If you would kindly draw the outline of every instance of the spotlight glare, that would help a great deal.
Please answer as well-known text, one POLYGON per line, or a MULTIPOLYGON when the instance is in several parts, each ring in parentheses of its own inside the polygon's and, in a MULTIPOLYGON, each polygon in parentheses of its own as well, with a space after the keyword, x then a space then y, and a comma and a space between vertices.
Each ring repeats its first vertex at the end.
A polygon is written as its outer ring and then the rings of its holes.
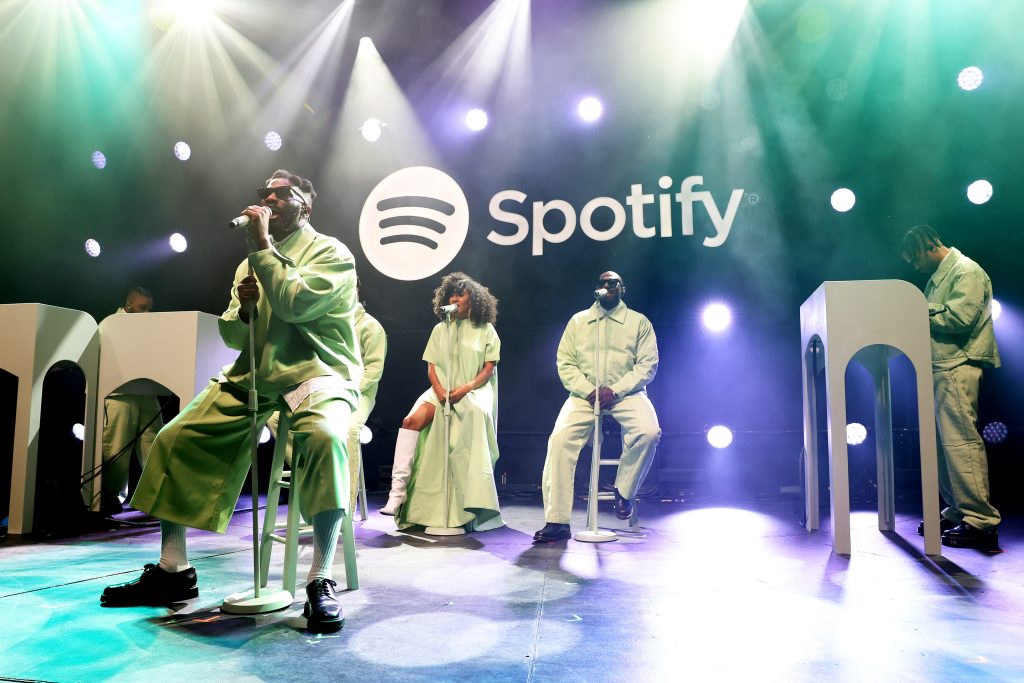
POLYGON ((1008 436, 1008 428, 1003 422, 995 421, 988 424, 983 428, 982 433, 984 441, 990 444, 999 444, 1006 440, 1008 436))
POLYGON ((475 108, 466 113, 465 122, 468 128, 473 131, 480 131, 487 127, 489 120, 487 113, 483 110, 478 108, 475 108))
POLYGON ((97 150, 93 152, 91 157, 92 163, 96 169, 103 169, 107 166, 107 161, 106 157, 102 151, 97 150))
POLYGON ((265 135, 264 141, 267 148, 272 151, 278 151, 282 146, 282 138, 280 134, 275 131, 270 131, 265 135))
POLYGON ((375 142, 381 138, 383 122, 376 118, 368 118, 359 129, 364 139, 369 142, 375 142))
POLYGON ((973 182, 967 187, 967 197, 973 204, 980 205, 986 203, 993 196, 993 187, 989 181, 981 179, 973 182))
POLYGON ((717 449, 723 449, 729 446, 732 442, 733 438, 733 434, 729 428, 717 424, 709 429, 707 435, 707 440, 710 445, 717 449))
POLYGON ((178 141, 173 148, 174 154, 176 158, 182 161, 187 161, 191 155, 191 150, 189 145, 183 141, 178 141))
POLYGON ((373 435, 372 431, 367 425, 363 425, 360 430, 359 435, 359 439, 360 443, 364 445, 368 444, 372 441, 373 435))
POLYGON ((855 195, 852 190, 845 188, 839 188, 832 193, 831 198, 831 204, 834 210, 838 212, 847 212, 852 209, 856 201, 855 195))
POLYGON ((865 441, 867 437, 867 431, 865 426, 859 423, 849 423, 847 426, 847 443, 850 445, 859 445, 865 441))
POLYGON ((187 247, 187 240, 181 233, 173 233, 169 239, 169 244, 172 250, 178 253, 182 253, 186 251, 187 247))
POLYGON ((73 435, 76 439, 80 441, 84 441, 85 429, 84 425, 80 423, 75 423, 72 427, 71 431, 73 435))
POLYGON ((996 299, 992 299, 991 306, 991 312, 992 320, 994 321, 998 320, 1001 315, 1002 311, 1002 306, 1000 302, 996 299))
POLYGON ((265 424, 261 432, 259 439, 259 444, 266 444, 271 438, 271 431, 265 424))
POLYGON ((100 256, 101 251, 101 247, 99 242, 94 239, 90 238, 85 241, 84 247, 87 254, 92 257, 96 257, 100 256))
POLYGON ((975 66, 969 66, 960 71, 957 80, 959 87, 966 91, 972 91, 978 88, 982 84, 984 77, 982 70, 975 66))
POLYGON ((729 308, 723 304, 719 303, 712 303, 705 307, 702 314, 702 320, 705 327, 709 330, 715 332, 720 332, 728 328, 731 322, 731 312, 729 308))
POLYGON ((578 114, 583 121, 590 123, 597 121, 602 116, 603 110, 603 105, 600 100, 593 96, 588 96, 580 100, 577 109, 578 114))

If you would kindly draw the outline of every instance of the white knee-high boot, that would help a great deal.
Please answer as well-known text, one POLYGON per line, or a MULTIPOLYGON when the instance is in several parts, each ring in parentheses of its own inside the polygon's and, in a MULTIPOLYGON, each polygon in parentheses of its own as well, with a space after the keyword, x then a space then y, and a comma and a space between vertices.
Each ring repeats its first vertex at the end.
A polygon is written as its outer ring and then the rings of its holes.
POLYGON ((392 470, 392 485, 387 503, 379 512, 385 515, 394 515, 405 501, 407 484, 410 476, 417 442, 419 435, 418 431, 403 428, 398 431, 392 470))

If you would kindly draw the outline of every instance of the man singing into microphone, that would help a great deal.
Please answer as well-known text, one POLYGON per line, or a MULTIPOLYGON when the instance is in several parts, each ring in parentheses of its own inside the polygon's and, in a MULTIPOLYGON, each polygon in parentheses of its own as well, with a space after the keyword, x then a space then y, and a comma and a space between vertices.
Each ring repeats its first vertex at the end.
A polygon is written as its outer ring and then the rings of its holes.
POLYGON ((603 413, 611 416, 621 425, 623 448, 615 482, 615 515, 626 520, 632 513, 633 500, 651 464, 661 433, 656 413, 646 393, 646 386, 655 376, 659 359, 655 333, 649 320, 643 315, 628 308, 621 298, 625 291, 623 280, 616 272, 608 271, 601 274, 597 284, 596 301, 591 307, 574 315, 566 327, 557 350, 556 360, 559 377, 570 394, 559 414, 549 441, 542 483, 546 525, 534 535, 534 541, 545 542, 571 538, 570 517, 572 507, 574 475, 579 454, 593 431, 595 400, 603 413), (595 366, 595 349, 599 333, 601 342, 601 374, 595 366))
POLYGON ((306 589, 305 613, 309 630, 325 632, 339 629, 344 620, 331 577, 332 561, 344 509, 349 505, 349 470, 346 444, 350 414, 357 404, 361 365, 355 334, 356 280, 353 256, 339 240, 317 233, 307 221, 316 194, 310 181, 280 169, 258 191, 259 203, 245 209, 251 254, 236 270, 230 304, 218 323, 225 344, 241 351, 239 357, 158 434, 131 505, 161 519, 161 551, 158 565, 146 565, 140 579, 104 589, 100 602, 107 606, 165 605, 198 596, 197 577, 186 556, 185 526, 224 533, 250 466, 247 400, 249 382, 249 325, 254 326, 259 424, 278 408, 290 415, 290 433, 302 465, 298 479, 302 513, 314 526, 314 555, 306 589))

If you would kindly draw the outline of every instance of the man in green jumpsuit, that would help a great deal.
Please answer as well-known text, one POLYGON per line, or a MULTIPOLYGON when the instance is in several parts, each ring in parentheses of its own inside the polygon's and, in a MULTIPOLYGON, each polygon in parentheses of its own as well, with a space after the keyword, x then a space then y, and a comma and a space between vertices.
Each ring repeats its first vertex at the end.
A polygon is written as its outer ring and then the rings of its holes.
MULTIPOLYGON (((130 394, 113 392, 104 399, 104 424, 102 438, 102 454, 103 460, 102 479, 101 510, 106 517, 123 511, 122 503, 127 491, 131 454, 137 451, 142 467, 146 463, 156 435, 163 425, 159 403, 153 394, 130 394)), ((118 308, 114 314, 144 313, 149 312, 153 309, 153 296, 146 288, 135 286, 127 293, 124 305, 118 308)))
POLYGON ((940 492, 948 507, 941 511, 942 543, 947 546, 976 548, 988 551, 999 551, 998 528, 1002 516, 989 500, 988 462, 984 443, 976 428, 979 389, 983 368, 999 368, 1000 359, 994 334, 991 307, 993 295, 991 281, 982 268, 955 248, 945 246, 934 229, 925 224, 910 229, 903 238, 900 255, 917 270, 930 276, 925 289, 929 310, 938 449, 939 481, 940 492))
POLYGON ((659 358, 655 333, 649 320, 638 312, 630 310, 621 299, 626 290, 622 279, 616 272, 606 271, 598 280, 597 301, 588 309, 575 314, 570 320, 558 346, 557 357, 558 374, 570 395, 559 413, 549 441, 542 483, 546 525, 534 535, 534 540, 544 542, 569 538, 575 468, 581 450, 591 435, 594 425, 593 407, 596 400, 602 412, 611 415, 622 427, 623 447, 615 483, 615 515, 626 520, 632 512, 632 501, 650 467, 661 433, 656 413, 646 393, 646 386, 655 377, 659 358), (595 348, 599 334, 601 341, 601 372, 595 366, 595 348))
POLYGON ((276 410, 288 411, 291 433, 300 465, 295 485, 300 486, 301 513, 314 527, 314 556, 306 589, 305 615, 309 629, 322 632, 340 629, 343 619, 330 576, 334 550, 350 491, 347 446, 350 416, 357 403, 361 364, 355 333, 356 280, 353 256, 339 240, 317 233, 307 222, 315 195, 312 182, 280 169, 257 191, 261 202, 245 209, 251 253, 237 268, 229 306, 218 323, 226 345, 241 350, 239 357, 159 433, 131 504, 161 520, 161 553, 159 565, 147 565, 139 580, 106 588, 100 600, 106 606, 165 605, 198 595, 196 572, 189 564, 185 550, 185 526, 223 533, 227 527, 250 464, 247 398, 249 383, 249 326, 254 324, 258 421, 261 425, 276 410))

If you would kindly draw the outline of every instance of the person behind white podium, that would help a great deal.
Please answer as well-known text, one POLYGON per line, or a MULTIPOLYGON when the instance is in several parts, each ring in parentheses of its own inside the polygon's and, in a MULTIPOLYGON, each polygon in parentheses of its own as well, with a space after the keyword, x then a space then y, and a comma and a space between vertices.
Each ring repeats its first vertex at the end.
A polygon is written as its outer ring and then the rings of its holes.
POLYGON ((277 409, 290 411, 290 433, 304 464, 298 476, 302 514, 314 527, 314 557, 307 580, 305 612, 308 629, 322 633, 339 629, 344 620, 331 577, 333 554, 350 491, 347 444, 350 415, 357 405, 361 364, 355 332, 356 280, 353 255, 340 241, 315 231, 308 221, 316 194, 310 181, 280 169, 257 191, 259 202, 244 209, 252 253, 236 270, 230 303, 219 322, 220 334, 229 347, 241 350, 239 357, 159 433, 130 505, 161 519, 161 551, 158 565, 147 565, 138 580, 105 589, 100 601, 107 606, 164 605, 198 596, 197 576, 186 555, 185 526, 224 533, 250 466, 250 422, 246 405, 249 383, 249 325, 254 325, 259 425, 277 409))
POLYGON ((981 267, 954 247, 946 247, 931 225, 913 226, 905 235, 901 245, 901 256, 918 271, 930 276, 924 291, 928 303, 935 398, 940 493, 947 506, 942 512, 940 525, 943 545, 999 551, 998 528, 1002 518, 990 501, 988 462, 984 442, 976 428, 980 384, 984 368, 998 368, 1000 363, 991 314, 993 294, 990 278, 981 267))

